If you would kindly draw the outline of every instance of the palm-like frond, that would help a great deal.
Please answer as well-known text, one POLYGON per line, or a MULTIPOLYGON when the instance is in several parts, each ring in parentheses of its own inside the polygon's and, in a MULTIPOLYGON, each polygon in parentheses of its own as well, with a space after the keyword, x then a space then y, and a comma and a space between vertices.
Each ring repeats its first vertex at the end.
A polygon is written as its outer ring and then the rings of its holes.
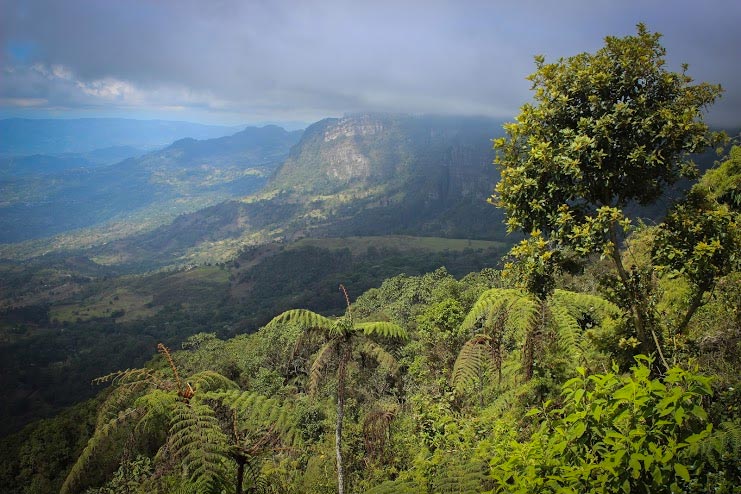
POLYGON ((313 395, 316 394, 324 369, 331 359, 339 343, 339 339, 333 339, 323 345, 320 349, 312 363, 309 374, 309 394, 313 395))
POLYGON ((368 336, 378 336, 403 340, 408 339, 408 333, 400 326, 390 322, 363 322, 354 324, 355 331, 359 331, 368 336))
POLYGON ((390 374, 396 374, 398 371, 398 363, 396 359, 382 347, 376 343, 364 337, 358 345, 358 350, 362 353, 373 358, 378 362, 380 366, 390 374))
POLYGON ((96 425, 96 429, 102 428, 108 422, 119 414, 121 410, 124 410, 131 406, 136 399, 146 390, 151 386, 147 381, 139 381, 130 385, 118 387, 111 389, 107 397, 98 410, 96 425))
POLYGON ((538 305, 533 298, 519 290, 511 289, 494 288, 483 292, 467 315, 461 325, 461 330, 466 331, 474 330, 478 325, 480 321, 484 319, 490 314, 503 311, 508 312, 505 321, 505 329, 517 335, 524 335, 532 325, 538 312, 538 305))
POLYGON ((574 318, 579 319, 585 315, 589 315, 600 321, 607 317, 618 318, 621 313, 620 309, 614 304, 600 297, 588 294, 572 292, 564 290, 556 289, 553 294, 550 303, 551 306, 559 306, 565 308, 574 318))
POLYGON ((140 419, 145 413, 144 408, 129 408, 120 412, 101 427, 97 428, 68 474, 60 490, 60 494, 67 494, 78 491, 81 487, 79 483, 89 464, 98 450, 106 446, 106 439, 123 424, 134 422, 140 419))
POLYGON ((219 373, 207 370, 195 374, 186 379, 197 392, 205 392, 221 390, 235 390, 239 388, 238 385, 231 380, 219 373))
POLYGON ((488 312, 499 310, 499 307, 508 305, 520 299, 526 298, 522 292, 518 290, 510 289, 493 288, 482 293, 474 304, 461 325, 461 330, 471 330, 475 328, 479 320, 483 319, 488 312))
POLYGON ((457 392, 461 393, 473 386, 479 378, 481 372, 492 365, 491 350, 491 337, 485 334, 478 334, 466 342, 461 349, 453 367, 452 380, 453 385, 457 392))
POLYGON ((185 403, 178 400, 173 414, 170 431, 170 443, 173 452, 180 460, 191 481, 198 485, 201 492, 209 492, 218 491, 227 475, 228 471, 228 438, 223 431, 212 409, 204 403, 197 402, 185 403))
POLYGON ((292 309, 281 314, 272 319, 269 324, 280 323, 291 323, 296 324, 305 330, 327 330, 333 327, 334 321, 326 317, 309 310, 303 309, 292 309))
POLYGON ((395 407, 390 409, 386 408, 377 409, 373 410, 366 415, 363 421, 363 436, 365 451, 367 457, 366 461, 371 461, 381 459, 386 451, 386 444, 391 438, 391 423, 398 413, 398 408, 395 407))
POLYGON ((582 332, 577 318, 567 308, 557 304, 549 304, 550 315, 557 330, 556 335, 559 350, 568 355, 575 356, 581 352, 579 342, 582 332))
POLYGON ((218 402, 237 413, 240 418, 240 422, 248 431, 271 430, 277 434, 283 444, 296 445, 300 443, 300 435, 296 425, 292 407, 290 401, 282 402, 275 398, 269 398, 255 392, 235 390, 228 390, 207 393, 201 397, 205 400, 218 402))

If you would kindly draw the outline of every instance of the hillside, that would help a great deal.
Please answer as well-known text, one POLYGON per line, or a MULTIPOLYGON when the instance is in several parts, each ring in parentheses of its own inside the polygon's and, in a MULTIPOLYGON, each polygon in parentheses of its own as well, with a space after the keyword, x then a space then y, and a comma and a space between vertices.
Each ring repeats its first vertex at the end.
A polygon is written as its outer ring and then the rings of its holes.
MULTIPOLYGON (((417 117, 401 115, 356 115, 338 119, 325 119, 309 127, 262 191, 242 199, 223 202, 180 217, 151 231, 120 238, 86 250, 83 254, 101 263, 122 269, 138 271, 165 266, 229 261, 243 246, 275 241, 291 241, 305 237, 328 237, 402 234, 496 240, 504 240, 500 213, 485 202, 497 177, 489 139, 500 131, 498 122, 481 118, 417 117)), ((172 148, 188 146, 183 141, 172 148)), ((167 185, 178 186, 175 180, 167 185)))
POLYGON ((195 332, 214 331, 225 337, 254 331, 277 313, 298 303, 329 314, 342 311, 342 299, 333 296, 337 285, 344 282, 353 293, 360 293, 399 273, 419 274, 444 266, 458 276, 496 264, 507 246, 496 242, 406 237, 366 237, 346 239, 306 239, 289 245, 269 244, 244 249, 232 262, 122 277, 115 269, 96 264, 85 258, 45 256, 30 263, 0 263, 0 395, 2 399, 0 435, 7 434, 29 421, 52 414, 96 393, 89 383, 100 374, 143 363, 158 340, 175 345, 195 332), (109 354, 115 345, 115 355, 109 354))
MULTIPOLYGON (((169 220, 179 214, 207 206, 231 197, 239 197, 259 190, 299 137, 300 131, 288 132, 274 125, 261 128, 251 127, 233 135, 209 140, 182 139, 163 149, 107 166, 92 166, 91 158, 72 156, 51 157, 35 156, 14 159, 0 171, 0 188, 3 198, 0 204, 0 243, 9 243, 50 236, 115 220, 121 221, 134 215, 150 217, 141 227, 169 220)), ((113 150, 101 151, 92 156, 92 160, 111 155, 113 150)))

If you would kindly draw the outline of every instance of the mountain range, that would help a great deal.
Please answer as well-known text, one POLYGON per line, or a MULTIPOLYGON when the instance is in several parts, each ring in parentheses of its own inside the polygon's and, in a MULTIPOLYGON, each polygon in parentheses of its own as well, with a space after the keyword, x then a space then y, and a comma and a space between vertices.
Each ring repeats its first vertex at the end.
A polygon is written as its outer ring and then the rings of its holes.
MULTIPOLYGON (((326 119, 313 124, 303 132, 287 132, 273 126, 250 128, 229 137, 207 140, 183 139, 164 149, 109 166, 16 178, 2 185, 8 192, 0 210, 0 241, 15 242, 66 232, 79 241, 71 242, 96 261, 139 269, 230 258, 245 245, 277 240, 288 241, 307 236, 418 234, 431 236, 502 239, 501 216, 484 202, 497 178, 489 139, 498 134, 502 123, 490 119, 368 114, 326 119), (129 214, 136 226, 109 236, 101 235, 105 222, 120 221, 129 214), (78 236, 69 230, 95 226, 99 227, 78 236)), ((23 252, 36 252, 30 244, 3 249, 23 257, 23 252)), ((41 242, 46 253, 61 242, 41 242)))
POLYGON ((238 129, 234 127, 201 124, 186 122, 158 120, 138 120, 118 118, 44 119, 9 118, 0 120, 0 156, 13 156, 38 154, 85 153, 111 147, 129 146, 149 150, 167 145, 180 138, 189 137, 200 139, 209 139, 233 134, 238 129))
MULTIPOLYGON (((288 132, 276 126, 268 126, 261 128, 249 127, 233 135, 207 140, 184 138, 163 149, 126 159, 115 164, 101 165, 84 156, 51 156, 35 155, 5 160, 5 166, 0 165, 0 243, 16 242, 48 236, 76 229, 95 226, 115 218, 125 218, 133 214, 162 222, 173 219, 177 214, 191 211, 233 197, 239 197, 259 190, 299 138, 300 131, 288 132)), ((99 158, 113 155, 116 148, 87 154, 99 158)))

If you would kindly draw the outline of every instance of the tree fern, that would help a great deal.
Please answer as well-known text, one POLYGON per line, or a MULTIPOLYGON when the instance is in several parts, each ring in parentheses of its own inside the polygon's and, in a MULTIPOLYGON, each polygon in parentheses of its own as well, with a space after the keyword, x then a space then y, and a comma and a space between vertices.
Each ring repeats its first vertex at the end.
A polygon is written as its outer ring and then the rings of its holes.
POLYGON ((158 345, 158 350, 168 362, 172 375, 157 369, 131 369, 110 374, 99 379, 98 382, 111 382, 114 388, 101 408, 95 433, 65 481, 63 494, 76 490, 80 479, 95 458, 95 454, 111 433, 126 424, 128 433, 139 438, 159 438, 161 446, 155 457, 155 463, 166 470, 179 465, 198 492, 220 492, 227 481, 232 463, 230 455, 230 437, 219 420, 213 403, 230 404, 247 418, 260 419, 259 426, 270 423, 287 430, 290 421, 286 419, 281 407, 263 397, 242 394, 233 381, 213 371, 203 371, 185 378, 181 377, 169 351, 164 345, 158 345), (113 414, 124 404, 129 407, 109 418, 113 414))
POLYGON ((455 362, 452 377, 453 386, 460 393, 469 388, 489 369, 497 369, 500 377, 503 357, 505 335, 517 342, 522 349, 522 373, 526 381, 532 377, 536 356, 543 353, 550 334, 554 336, 559 352, 570 357, 580 354, 584 322, 588 320, 593 324, 601 324, 607 317, 617 317, 620 312, 616 306, 596 296, 556 290, 552 296, 542 302, 519 290, 495 288, 483 292, 461 324, 461 330, 475 333, 462 347, 455 362))
POLYGON ((320 332, 325 335, 326 341, 315 357, 311 367, 309 379, 309 389, 312 393, 316 391, 321 375, 335 355, 337 362, 337 414, 335 438, 335 451, 337 460, 338 493, 344 494, 344 470, 341 443, 342 435, 347 365, 353 354, 353 348, 357 348, 367 355, 379 360, 383 368, 392 369, 396 367, 394 358, 379 346, 369 341, 369 337, 378 336, 402 340, 407 338, 407 332, 398 325, 387 322, 371 322, 355 323, 349 297, 344 286, 340 284, 340 289, 344 295, 348 307, 343 317, 333 320, 306 310, 296 309, 285 312, 273 319, 272 323, 296 324, 308 332, 320 332))

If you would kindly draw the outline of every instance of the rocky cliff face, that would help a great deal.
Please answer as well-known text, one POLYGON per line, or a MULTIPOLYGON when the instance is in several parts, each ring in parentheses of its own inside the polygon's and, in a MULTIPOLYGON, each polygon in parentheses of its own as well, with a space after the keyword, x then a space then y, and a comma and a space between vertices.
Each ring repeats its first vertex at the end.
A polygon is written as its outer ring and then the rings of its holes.
POLYGON ((501 211, 485 203, 498 179, 490 140, 500 133, 501 125, 491 120, 479 118, 426 117, 403 115, 353 115, 340 118, 326 119, 309 126, 262 193, 244 200, 225 203, 181 217, 173 223, 141 236, 110 244, 96 253, 100 257, 126 260, 147 257, 151 265, 166 264, 173 258, 184 259, 197 254, 199 250, 215 250, 250 242, 280 239, 288 241, 308 236, 335 236, 403 234, 503 240, 505 236, 501 211))
POLYGON ((490 139, 499 132, 500 124, 491 120, 475 118, 421 117, 416 116, 363 114, 347 116, 339 119, 325 119, 306 129, 302 140, 293 149, 289 158, 280 168, 271 185, 272 189, 308 194, 330 194, 357 188, 382 187, 386 189, 403 189, 413 185, 418 189, 405 191, 411 194, 422 194, 435 201, 443 201, 490 190, 496 179, 495 169, 490 165, 493 158, 490 139))

